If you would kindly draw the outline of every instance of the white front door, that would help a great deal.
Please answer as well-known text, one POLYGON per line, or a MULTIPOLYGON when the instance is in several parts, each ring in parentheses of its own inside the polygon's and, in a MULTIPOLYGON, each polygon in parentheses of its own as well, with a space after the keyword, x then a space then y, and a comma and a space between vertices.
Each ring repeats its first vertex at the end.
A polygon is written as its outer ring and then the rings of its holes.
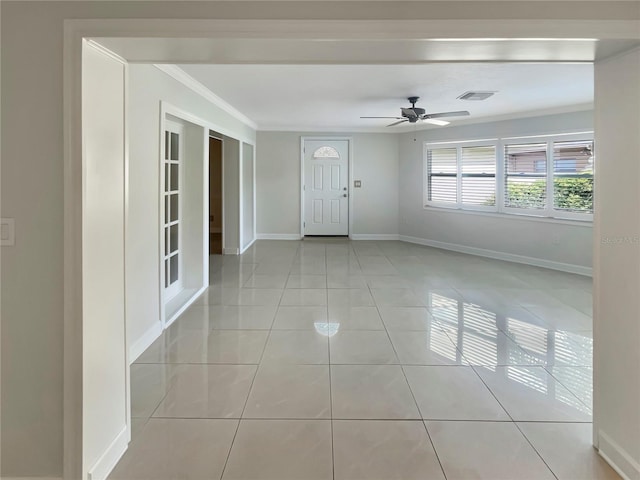
POLYGON ((304 183, 303 187, 304 207, 303 231, 305 235, 348 235, 348 223, 349 219, 348 204, 348 174, 349 140, 304 140, 304 183))

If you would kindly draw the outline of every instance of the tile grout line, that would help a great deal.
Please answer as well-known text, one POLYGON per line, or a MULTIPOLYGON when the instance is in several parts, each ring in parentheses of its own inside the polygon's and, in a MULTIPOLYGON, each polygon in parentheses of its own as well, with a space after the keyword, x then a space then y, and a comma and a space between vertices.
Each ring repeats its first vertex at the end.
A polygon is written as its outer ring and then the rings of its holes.
MULTIPOLYGON (((563 425, 566 424, 574 425, 578 424, 585 425, 593 424, 590 422, 566 421, 536 421, 530 420, 515 422, 511 420, 490 420, 468 419, 427 418, 411 418, 407 419, 399 418, 354 417, 348 418, 335 418, 335 420, 342 421, 359 421, 394 422, 422 422, 426 421, 437 422, 446 422, 459 423, 463 422, 484 423, 502 423, 506 424, 511 423, 551 424, 563 425)), ((249 420, 272 421, 289 420, 298 421, 302 420, 325 421, 329 421, 331 418, 305 417, 253 417, 249 418, 233 417, 202 417, 188 416, 182 417, 170 416, 158 416, 153 419, 201 420, 249 420)), ((135 419, 142 419, 145 417, 131 417, 135 419)))
MULTIPOLYGON (((335 480, 335 457, 334 434, 333 402, 332 390, 331 361, 331 346, 330 337, 327 337, 328 364, 329 384, 329 396, 330 418, 331 451, 332 479, 335 480)), ((329 314, 329 298, 328 279, 325 275, 326 295, 326 314, 327 332, 330 319, 329 314)), ((326 245, 325 247, 325 272, 327 272, 328 263, 327 258, 326 245)))
POLYGON ((420 416, 420 420, 424 428, 437 460, 445 480, 447 480, 446 472, 445 471, 430 434, 428 430, 414 393, 410 385, 403 366, 400 361, 396 348, 392 341, 386 324, 381 314, 379 306, 372 294, 370 284, 367 282, 370 294, 373 299, 376 309, 383 325, 388 339, 396 357, 407 386, 414 402, 414 404, 420 416))
POLYGON ((256 367, 250 387, 248 391, 238 423, 227 454, 220 477, 220 480, 222 480, 226 471, 231 454, 246 408, 261 364, 265 353, 277 312, 284 294, 284 290, 283 288, 273 320, 263 347, 260 358, 256 367))
MULTIPOLYGON (((443 476, 447 480, 447 475, 445 471, 441 461, 430 433, 424 420, 420 406, 412 389, 403 366, 400 362, 400 358, 396 349, 396 348, 391 339, 391 335, 389 335, 389 330, 380 312, 380 308, 374 297, 374 303, 379 316, 390 343, 399 365, 401 371, 410 393, 419 415, 420 415, 420 420, 429 440, 439 466, 443 476)), ((371 288, 369 285, 369 291, 371 288)), ((372 292, 371 294, 372 298, 373 296, 372 292)))
MULTIPOLYGON (((577 369, 575 368, 584 369, 588 369, 591 367, 579 366, 572 366, 542 365, 541 367, 557 382, 563 387, 584 406, 589 410, 591 417, 592 415, 592 407, 590 407, 575 393, 574 393, 573 389, 568 386, 560 379, 553 374, 552 371, 549 371, 549 368, 570 368, 577 369)), ((592 371, 590 375, 593 375, 592 371)))
POLYGON ((531 447, 536 453, 540 459, 555 478, 558 480, 557 476, 546 461, 525 434, 509 412, 499 400, 495 394, 490 388, 478 372, 474 366, 471 367, 480 380, 489 391, 496 401, 510 418, 511 422, 520 433, 525 440, 531 447))

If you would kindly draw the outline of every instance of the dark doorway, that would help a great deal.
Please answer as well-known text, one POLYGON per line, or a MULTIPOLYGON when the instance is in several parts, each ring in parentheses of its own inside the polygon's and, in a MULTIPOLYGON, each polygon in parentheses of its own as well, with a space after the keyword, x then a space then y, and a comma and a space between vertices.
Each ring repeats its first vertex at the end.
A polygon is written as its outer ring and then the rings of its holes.
POLYGON ((209 137, 209 254, 223 254, 223 173, 222 169, 223 155, 223 140, 213 137, 209 137))

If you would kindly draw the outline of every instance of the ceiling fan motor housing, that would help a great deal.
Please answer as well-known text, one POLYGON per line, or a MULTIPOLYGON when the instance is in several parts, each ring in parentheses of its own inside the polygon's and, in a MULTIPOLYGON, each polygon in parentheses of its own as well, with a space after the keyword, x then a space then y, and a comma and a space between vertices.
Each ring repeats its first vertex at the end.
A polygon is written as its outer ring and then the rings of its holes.
POLYGON ((402 116, 408 119, 410 123, 416 123, 419 118, 427 112, 423 108, 415 107, 415 103, 419 100, 420 97, 414 96, 412 97, 408 97, 408 100, 412 105, 410 109, 416 114, 414 115, 406 114, 404 108, 402 111, 402 116))
POLYGON ((415 114, 416 115, 407 114, 403 109, 402 114, 402 116, 408 119, 410 123, 416 123, 418 119, 420 119, 421 116, 425 114, 425 109, 416 107, 413 107, 408 110, 412 110, 415 114))

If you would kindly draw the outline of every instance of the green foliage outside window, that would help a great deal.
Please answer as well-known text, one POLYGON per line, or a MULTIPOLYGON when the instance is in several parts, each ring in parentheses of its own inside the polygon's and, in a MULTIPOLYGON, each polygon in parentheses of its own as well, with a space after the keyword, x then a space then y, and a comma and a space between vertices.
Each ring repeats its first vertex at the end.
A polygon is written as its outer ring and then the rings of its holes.
MULTIPOLYGON (((571 176, 563 177, 557 175, 554 179, 554 208, 563 210, 590 213, 593 211, 593 177, 591 173, 582 176, 571 176)), ((546 181, 538 180, 530 183, 516 182, 508 183, 506 191, 505 205, 513 208, 534 209, 544 208, 546 192, 546 181)), ((486 200, 486 205, 495 205, 495 197, 486 200)))
POLYGON ((562 177, 554 178, 554 208, 573 211, 589 212, 593 211, 593 176, 585 176, 583 177, 562 177))

